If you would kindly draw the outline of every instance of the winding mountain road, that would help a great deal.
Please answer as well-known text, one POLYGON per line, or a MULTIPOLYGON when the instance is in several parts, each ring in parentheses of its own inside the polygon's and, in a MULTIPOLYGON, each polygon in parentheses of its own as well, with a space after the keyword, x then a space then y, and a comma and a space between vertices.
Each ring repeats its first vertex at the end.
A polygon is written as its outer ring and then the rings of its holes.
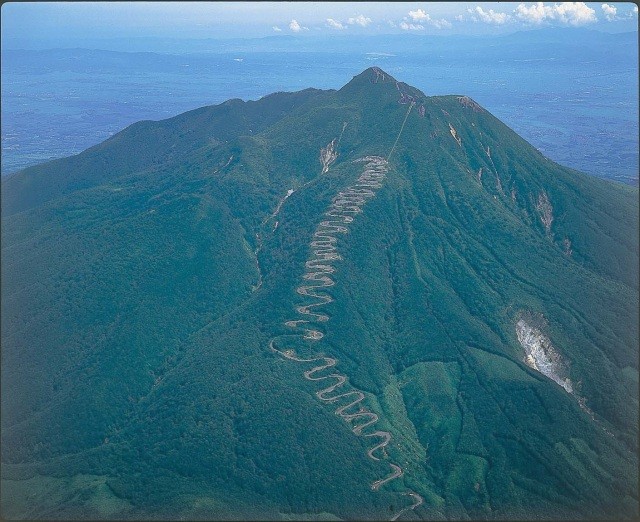
MULTIPOLYGON (((381 188, 388 169, 388 161, 399 139, 412 107, 411 103, 396 139, 387 159, 377 156, 367 156, 354 161, 364 163, 364 170, 355 183, 337 194, 325 214, 326 218, 318 224, 310 243, 312 255, 305 263, 306 272, 302 276, 304 283, 296 288, 296 294, 311 298, 312 302, 296 307, 295 311, 304 318, 286 321, 284 325, 297 331, 297 333, 271 338, 269 348, 284 358, 300 363, 321 363, 302 373, 306 379, 312 381, 333 381, 330 385, 316 392, 316 397, 323 402, 342 404, 333 412, 347 422, 355 435, 380 440, 367 450, 367 456, 375 461, 388 458, 386 448, 392 440, 391 432, 382 430, 366 431, 378 422, 380 416, 364 407, 365 393, 355 389, 340 393, 339 389, 348 383, 348 377, 337 372, 320 374, 337 365, 337 359, 322 355, 306 358, 300 356, 292 349, 280 349, 277 344, 280 338, 300 337, 307 340, 320 341, 325 335, 312 324, 329 321, 329 316, 317 310, 335 300, 321 290, 336 285, 331 275, 337 270, 332 264, 342 259, 338 251, 338 234, 347 234, 349 225, 362 210, 367 200, 374 197, 377 190, 381 188)), ((389 462, 390 474, 371 483, 371 489, 376 491, 384 485, 402 476, 405 472, 399 465, 389 462)), ((396 513, 390 520, 396 520, 407 511, 414 510, 424 502, 420 495, 412 491, 402 493, 413 498, 413 504, 396 513)))

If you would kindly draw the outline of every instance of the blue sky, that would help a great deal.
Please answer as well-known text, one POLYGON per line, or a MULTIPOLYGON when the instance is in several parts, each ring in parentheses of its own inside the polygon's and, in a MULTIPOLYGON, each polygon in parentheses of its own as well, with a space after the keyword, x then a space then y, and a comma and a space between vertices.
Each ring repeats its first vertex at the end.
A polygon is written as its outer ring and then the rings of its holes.
POLYGON ((239 2, 10 2, 2 5, 2 27, 3 39, 29 36, 35 39, 78 38, 99 38, 139 36, 205 38, 258 37, 281 34, 313 35, 405 33, 428 34, 497 34, 544 27, 585 27, 610 32, 637 30, 638 18, 637 7, 634 3, 531 2, 239 2))

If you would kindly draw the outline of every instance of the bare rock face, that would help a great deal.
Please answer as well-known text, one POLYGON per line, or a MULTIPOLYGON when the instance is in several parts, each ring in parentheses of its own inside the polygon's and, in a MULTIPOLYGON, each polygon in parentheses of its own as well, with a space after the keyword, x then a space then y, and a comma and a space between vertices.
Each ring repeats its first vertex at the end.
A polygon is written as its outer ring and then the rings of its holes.
POLYGON ((538 196, 538 200, 536 204, 536 209, 540 215, 540 219, 545 228, 547 234, 550 233, 551 226, 554 220, 553 213, 553 208, 546 192, 543 190, 538 196))
POLYGON ((372 79, 372 83, 378 83, 378 81, 386 81, 388 76, 385 72, 380 69, 376 67, 372 68, 372 70, 375 74, 375 79, 372 79))
POLYGON ((567 364, 548 338, 538 329, 527 323, 524 319, 520 319, 516 325, 516 332, 518 340, 524 349, 525 353, 525 357, 524 361, 527 365, 551 379, 557 383, 569 393, 573 393, 573 385, 571 381, 567 376, 567 364))
POLYGON ((475 112, 483 112, 484 110, 479 104, 467 96, 460 96, 462 97, 458 97, 458 101, 464 106, 468 108, 470 108, 475 112))
POLYGON ((335 144, 336 140, 334 138, 325 148, 321 148, 320 155, 320 160, 323 166, 322 173, 328 172, 330 165, 336 160, 337 156, 337 152, 335 149, 335 144))
POLYGON ((406 84, 396 81, 396 87, 400 95, 399 103, 402 104, 413 103, 416 101, 415 97, 407 92, 408 88, 406 84))
POLYGON ((455 139, 459 146, 461 146, 461 139, 458 135, 456 131, 456 130, 450 122, 449 124, 450 132, 453 138, 455 139))

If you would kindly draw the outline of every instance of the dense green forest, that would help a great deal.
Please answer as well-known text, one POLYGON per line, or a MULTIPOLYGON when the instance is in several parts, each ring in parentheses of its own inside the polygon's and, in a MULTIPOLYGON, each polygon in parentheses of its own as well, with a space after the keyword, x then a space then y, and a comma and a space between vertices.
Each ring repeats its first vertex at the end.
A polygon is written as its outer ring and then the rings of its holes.
POLYGON ((400 519, 638 518, 638 189, 592 177, 555 164, 463 94, 432 98, 372 67, 339 90, 273 94, 254 102, 233 100, 158 122, 140 122, 79 155, 23 170, 2 180, 2 517, 13 519, 389 519, 412 504, 405 492, 414 491, 424 502, 401 513, 400 519), (312 326, 323 335, 317 342, 294 335, 285 322, 301 318, 296 309, 311 302, 300 291, 315 232, 341 193, 358 183, 367 156, 387 161, 384 180, 338 238, 323 312, 329 318, 312 326), (381 461, 366 457, 372 441, 357 435, 334 411, 338 405, 321 401, 314 394, 329 385, 303 377, 315 365, 285 359, 268 347, 273 340, 302 354, 320 354, 337 360, 333 371, 345 376, 392 438, 381 461), (550 341, 572 385, 571 393, 529 363, 515 328, 519 320, 527 320, 550 341), (388 474, 390 461, 403 467, 403 475, 375 491, 370 484, 388 474))

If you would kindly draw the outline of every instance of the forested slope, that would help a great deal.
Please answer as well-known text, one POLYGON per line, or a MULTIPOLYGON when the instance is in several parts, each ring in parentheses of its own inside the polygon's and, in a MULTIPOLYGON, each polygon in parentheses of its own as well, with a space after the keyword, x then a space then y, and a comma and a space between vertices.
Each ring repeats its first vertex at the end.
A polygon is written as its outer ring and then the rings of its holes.
POLYGON ((471 99, 463 96, 430 97, 372 67, 338 91, 311 90, 204 108, 161 122, 141 122, 80 155, 18 172, 2 184, 2 510, 8 518, 399 518, 633 518, 638 516, 638 189, 599 180, 552 163, 471 99))

